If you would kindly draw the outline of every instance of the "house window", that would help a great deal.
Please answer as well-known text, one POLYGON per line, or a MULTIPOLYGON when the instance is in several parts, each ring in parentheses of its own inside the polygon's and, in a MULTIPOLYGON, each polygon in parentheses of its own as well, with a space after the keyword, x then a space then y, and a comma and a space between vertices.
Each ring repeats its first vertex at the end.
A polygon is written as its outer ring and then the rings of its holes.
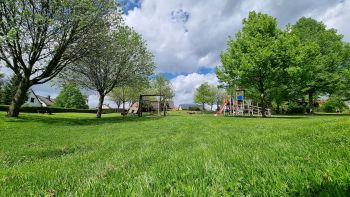
POLYGON ((32 103, 34 103, 34 98, 31 98, 30 101, 32 103))

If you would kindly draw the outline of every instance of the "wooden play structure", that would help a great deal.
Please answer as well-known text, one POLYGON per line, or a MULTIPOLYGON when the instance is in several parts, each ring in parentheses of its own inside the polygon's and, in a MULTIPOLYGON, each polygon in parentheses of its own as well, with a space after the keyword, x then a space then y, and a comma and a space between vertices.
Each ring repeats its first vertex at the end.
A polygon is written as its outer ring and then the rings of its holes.
MULTIPOLYGON (((245 90, 236 90, 236 95, 235 99, 231 96, 227 96, 224 100, 223 104, 218 112, 214 113, 214 116, 218 116, 218 115, 222 114, 226 116, 262 116, 262 111, 261 107, 257 104, 258 105, 254 105, 252 100, 250 99, 245 99, 245 90)), ((268 107, 265 112, 266 116, 271 116, 271 111, 268 107)))
MULTIPOLYGON (((140 95, 138 104, 139 102, 138 110, 137 112, 139 117, 141 117, 143 116, 143 112, 152 112, 156 111, 159 113, 157 113, 158 115, 163 114, 163 116, 166 116, 167 114, 167 100, 164 94, 144 94, 144 95, 140 95), (158 97, 160 98, 156 100, 158 101, 151 101, 146 99, 144 99, 148 97, 158 97)), ((153 116, 156 113, 152 113, 153 116)))
MULTIPOLYGON (((167 114, 167 110, 169 109, 169 105, 171 105, 171 101, 170 103, 166 98, 165 95, 159 94, 142 94, 144 95, 140 95, 139 100, 138 102, 133 103, 130 107, 126 112, 122 112, 122 115, 137 115, 142 118, 144 112, 146 112, 150 114, 151 115, 158 115, 162 114, 164 116, 168 115, 167 114), (160 98, 156 100, 148 99, 144 99, 147 98, 151 98, 153 97, 158 97, 160 98)), ((171 109, 174 106, 170 106, 171 109)))

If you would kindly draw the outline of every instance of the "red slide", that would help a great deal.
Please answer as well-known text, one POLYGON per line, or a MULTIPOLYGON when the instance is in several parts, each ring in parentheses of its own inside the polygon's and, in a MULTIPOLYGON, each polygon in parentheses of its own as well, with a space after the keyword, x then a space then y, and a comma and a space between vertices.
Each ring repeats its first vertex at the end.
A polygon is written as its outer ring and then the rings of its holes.
POLYGON ((226 98, 223 105, 218 112, 214 113, 214 116, 216 116, 222 113, 228 103, 228 101, 226 98))

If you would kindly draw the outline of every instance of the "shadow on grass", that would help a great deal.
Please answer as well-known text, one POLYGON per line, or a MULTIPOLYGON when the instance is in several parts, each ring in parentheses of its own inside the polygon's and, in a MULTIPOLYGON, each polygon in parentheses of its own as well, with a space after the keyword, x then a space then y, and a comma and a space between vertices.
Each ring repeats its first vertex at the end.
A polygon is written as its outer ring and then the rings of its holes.
POLYGON ((292 196, 350 196, 350 185, 349 181, 346 185, 339 185, 337 182, 325 181, 320 184, 311 185, 311 187, 306 189, 302 191, 297 192, 292 194, 292 196))
POLYGON ((289 119, 287 120, 294 119, 306 119, 311 117, 309 116, 279 116, 273 115, 273 116, 262 118, 264 117, 258 116, 224 116, 226 117, 233 118, 250 119, 289 119))
POLYGON ((162 118, 164 117, 159 117, 151 116, 153 117, 145 116, 147 117, 128 116, 122 117, 124 116, 103 117, 99 119, 95 118, 93 114, 92 117, 69 117, 55 116, 55 114, 51 115, 33 115, 27 114, 21 116, 17 118, 12 118, 6 117, 3 119, 7 122, 25 123, 28 122, 39 122, 47 124, 52 124, 64 126, 70 125, 74 126, 75 125, 100 125, 108 123, 110 124, 126 122, 133 122, 152 121, 157 120, 162 118))

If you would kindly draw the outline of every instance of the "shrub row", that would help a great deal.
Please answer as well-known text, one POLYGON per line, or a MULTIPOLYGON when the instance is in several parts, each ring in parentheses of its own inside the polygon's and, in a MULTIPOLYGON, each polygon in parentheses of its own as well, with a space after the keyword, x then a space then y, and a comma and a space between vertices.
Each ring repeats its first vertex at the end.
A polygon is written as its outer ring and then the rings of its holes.
MULTIPOLYGON (((69 109, 65 108, 47 107, 21 107, 21 112, 34 113, 49 113, 47 112, 54 113, 72 112, 81 113, 97 113, 97 109, 69 109)), ((113 113, 119 111, 118 109, 104 109, 103 112, 105 114, 109 113, 113 113)), ((8 105, 0 105, 0 111, 8 111, 9 107, 8 105)))

